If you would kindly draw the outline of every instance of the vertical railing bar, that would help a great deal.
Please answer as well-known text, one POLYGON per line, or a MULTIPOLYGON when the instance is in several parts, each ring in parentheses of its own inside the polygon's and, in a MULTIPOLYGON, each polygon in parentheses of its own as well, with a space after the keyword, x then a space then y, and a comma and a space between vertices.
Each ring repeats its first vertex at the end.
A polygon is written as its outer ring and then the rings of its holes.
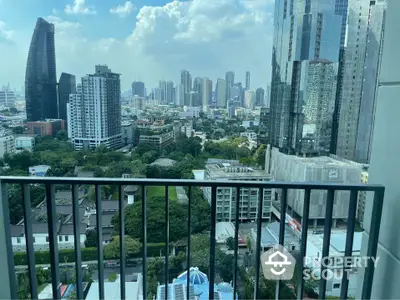
POLYGON ((142 262, 143 284, 143 299, 147 299, 147 215, 146 194, 146 186, 143 185, 141 186, 142 190, 142 237, 143 243, 142 248, 143 246, 142 253, 142 262))
MULTIPOLYGON (((281 201, 280 221, 279 238, 279 244, 283 246, 284 248, 284 244, 285 224, 286 217, 287 201, 287 188, 282 188, 281 201)), ((280 299, 280 280, 277 280, 276 285, 275 295, 275 299, 280 299)))
POLYGON ((38 299, 37 284, 34 247, 32 228, 31 210, 30 189, 29 184, 21 184, 22 196, 23 201, 22 202, 23 206, 24 218, 24 225, 26 241, 26 247, 28 259, 28 269, 30 281, 30 290, 32 299, 38 299))
POLYGON ((165 187, 165 264, 164 268, 165 276, 165 299, 168 300, 168 295, 169 275, 169 197, 168 193, 169 191, 169 187, 167 184, 165 187))
MULTIPOLYGON (((354 236, 355 226, 355 222, 357 206, 358 190, 351 190, 350 195, 349 207, 348 214, 348 222, 347 227, 346 240, 344 256, 345 258, 352 257, 353 242, 354 236)), ((341 290, 340 299, 347 300, 348 288, 348 284, 349 282, 347 276, 347 272, 350 268, 343 263, 343 273, 341 286, 341 290)))
POLYGON ((2 217, 1 220, 1 225, 5 229, 0 234, 1 238, 1 242, 4 243, 0 249, 2 261, 3 262, 2 267, 7 269, 1 274, 0 278, 3 289, 5 286, 5 289, 1 291, 2 295, 12 299, 18 299, 17 292, 13 250, 11 238, 9 209, 8 188, 8 184, 3 181, 0 181, 0 185, 1 189, 0 193, 1 199, 1 209, 0 207, 2 217))
MULTIPOLYGON (((327 199, 324 230, 323 241, 322 254, 321 259, 324 260, 324 263, 321 263, 320 271, 321 270, 320 274, 322 275, 327 268, 326 264, 327 264, 329 254, 330 242, 332 222, 333 212, 333 208, 335 191, 333 189, 329 189, 327 195, 327 199)), ((319 299, 325 299, 326 291, 326 283, 327 285, 326 278, 320 276, 319 295, 319 299)))
POLYGON ((187 246, 187 272, 186 285, 186 289, 187 299, 190 299, 190 269, 191 261, 190 259, 191 249, 191 202, 192 195, 191 194, 191 187, 189 184, 188 189, 188 227, 187 246))
POLYGON ((308 187, 305 191, 303 209, 302 224, 301 239, 300 243, 301 247, 300 252, 301 250, 301 258, 299 272, 299 278, 300 282, 299 287, 297 293, 297 299, 299 300, 303 299, 304 285, 303 270, 304 272, 304 262, 306 255, 307 239, 308 227, 309 215, 310 199, 311 191, 308 187))
POLYGON ((99 185, 95 185, 95 191, 96 213, 96 219, 97 239, 98 245, 97 249, 98 261, 98 270, 99 292, 99 299, 103 300, 104 298, 104 273, 103 250, 103 246, 102 223, 102 209, 101 190, 101 186, 99 185))
POLYGON ((118 188, 119 205, 120 219, 120 226, 119 230, 120 240, 120 283, 121 295, 121 299, 125 299, 126 297, 125 282, 125 264, 126 260, 125 247, 125 226, 124 211, 125 207, 124 203, 123 186, 119 183, 118 188))
POLYGON ((52 283, 53 299, 60 299, 61 297, 59 287, 60 280, 59 273, 59 256, 58 252, 57 231, 57 218, 54 195, 55 193, 54 185, 47 183, 46 186, 46 196, 48 221, 49 237, 49 245, 50 253, 51 269, 52 283))
POLYGON ((216 186, 212 186, 211 191, 211 214, 210 247, 210 255, 209 260, 210 258, 209 269, 209 298, 210 300, 214 299, 214 293, 215 271, 215 253, 216 239, 215 241, 216 233, 216 200, 217 188, 216 186))
POLYGON ((236 202, 235 209, 236 207, 235 216, 235 240, 234 257, 234 261, 233 288, 233 300, 237 299, 236 298, 237 282, 237 277, 238 261, 237 263, 238 257, 238 251, 239 223, 239 214, 240 204, 239 200, 240 194, 240 188, 238 185, 236 188, 236 202))
POLYGON ((75 183, 72 186, 72 204, 74 225, 73 226, 74 235, 75 251, 75 261, 76 275, 77 297, 79 299, 83 299, 83 291, 82 287, 83 277, 82 270, 81 255, 80 232, 80 225, 79 204, 78 187, 75 183))
POLYGON ((372 258, 376 259, 378 245, 379 231, 380 230, 382 213, 383 204, 385 188, 381 187, 376 189, 374 193, 373 205, 372 210, 370 230, 368 239, 367 254, 368 259, 366 268, 365 269, 363 284, 362 289, 362 299, 371 299, 372 286, 374 273, 374 264, 372 258))
MULTIPOLYGON (((262 224, 262 212, 264 196, 264 190, 263 188, 259 188, 258 206, 257 217, 258 217, 257 224, 257 232, 256 253, 256 272, 254 298, 255 300, 259 299, 259 292, 260 270, 260 264, 261 246, 262 224)), ((251 193, 249 190, 249 194, 251 193)))

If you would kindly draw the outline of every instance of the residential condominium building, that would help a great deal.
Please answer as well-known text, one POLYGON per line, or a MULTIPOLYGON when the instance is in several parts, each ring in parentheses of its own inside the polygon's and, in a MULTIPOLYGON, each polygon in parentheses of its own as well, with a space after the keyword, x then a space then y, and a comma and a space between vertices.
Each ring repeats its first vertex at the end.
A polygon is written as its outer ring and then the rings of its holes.
MULTIPOLYGON (((241 164, 236 160, 209 159, 206 164, 205 177, 206 180, 234 180, 257 181, 269 181, 271 177, 266 174, 264 170, 260 170, 245 166, 241 164)), ((231 221, 235 220, 236 212, 236 205, 237 197, 235 188, 223 187, 217 188, 217 205, 216 218, 217 222, 226 221, 231 221)), ((258 201, 260 197, 258 188, 241 188, 239 198, 239 218, 241 221, 254 220, 258 219, 258 201)), ((270 189, 264 189, 262 197, 262 219, 266 220, 270 220, 271 212, 271 204, 272 202, 270 189)), ((211 188, 204 188, 204 196, 211 204, 211 188)))
POLYGON ((8 136, 6 136, 0 137, 0 158, 3 158, 6 153, 14 153, 15 151, 15 144, 14 137, 10 135, 8 136))
POLYGON ((105 66, 96 66, 96 73, 92 75, 88 75, 82 78, 82 82, 77 87, 77 94, 70 94, 70 100, 68 104, 68 135, 72 142, 76 150, 88 149, 98 146, 102 144, 110 148, 119 148, 121 145, 121 115, 120 92, 120 83, 119 74, 113 73, 105 66))
POLYGON ((35 146, 35 137, 31 136, 19 136, 15 138, 15 150, 18 151, 22 151, 26 150, 29 151, 33 151, 33 150, 35 146))
POLYGON ((15 107, 15 102, 17 99, 14 92, 7 87, 0 89, 0 107, 2 108, 6 108, 15 107))
POLYGON ((72 94, 76 93, 76 79, 74 75, 66 73, 62 73, 59 80, 58 89, 58 97, 59 95, 58 104, 58 118, 67 121, 67 104, 69 101, 69 95, 72 94))
POLYGON ((139 140, 139 144, 149 144, 154 145, 157 149, 161 149, 166 147, 172 143, 173 143, 174 139, 174 132, 172 131, 167 131, 169 132, 159 133, 155 133, 147 134, 149 133, 140 134, 139 140))

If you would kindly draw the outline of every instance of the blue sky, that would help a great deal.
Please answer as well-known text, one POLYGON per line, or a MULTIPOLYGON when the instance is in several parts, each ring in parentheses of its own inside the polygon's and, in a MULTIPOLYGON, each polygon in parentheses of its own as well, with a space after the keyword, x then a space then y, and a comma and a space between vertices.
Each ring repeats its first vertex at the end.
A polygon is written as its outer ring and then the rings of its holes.
POLYGON ((95 64, 107 64, 114 71, 122 74, 122 88, 127 89, 133 79, 145 81, 148 89, 154 87, 159 80, 171 80, 179 82, 179 69, 188 69, 194 76, 207 76, 215 82, 218 77, 224 77, 225 71, 232 70, 236 72, 237 79, 244 81, 245 71, 250 70, 252 77, 252 88, 265 87, 270 77, 270 65, 272 45, 272 20, 274 5, 272 0, 203 0, 179 1, 149 0, 145 1, 103 0, 0 0, 0 59, 2 66, 0 74, 0 86, 9 82, 14 88, 20 88, 24 82, 26 59, 30 41, 37 17, 42 17, 56 25, 56 52, 58 77, 63 71, 75 74, 78 78, 93 71, 95 64))

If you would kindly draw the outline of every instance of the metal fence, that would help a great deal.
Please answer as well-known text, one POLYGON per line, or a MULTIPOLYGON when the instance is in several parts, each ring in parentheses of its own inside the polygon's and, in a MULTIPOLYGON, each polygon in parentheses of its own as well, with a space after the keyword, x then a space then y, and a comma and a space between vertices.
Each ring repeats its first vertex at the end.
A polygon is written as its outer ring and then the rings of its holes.
MULTIPOLYGON (((284 245, 285 229, 285 219, 287 203, 287 189, 305 189, 300 246, 301 257, 305 258, 310 204, 310 195, 312 190, 327 190, 326 212, 324 228, 322 257, 328 257, 330 242, 335 191, 349 191, 350 195, 345 252, 345 256, 352 257, 353 241, 358 193, 360 191, 369 191, 374 193, 371 223, 366 256, 376 258, 379 231, 384 193, 384 187, 377 185, 354 185, 318 183, 239 181, 209 181, 187 180, 147 179, 82 178, 66 178, 6 177, 0 177, 1 199, 0 215, 3 216, 0 233, 0 262, 5 271, 0 273, 0 298, 17 299, 17 294, 13 253, 11 242, 8 203, 7 184, 20 184, 22 188, 22 200, 25 224, 26 247, 28 259, 28 270, 30 281, 30 291, 32 299, 38 299, 32 229, 30 191, 30 184, 41 184, 45 186, 48 220, 50 258, 51 266, 59 266, 59 261, 57 239, 55 193, 55 185, 71 185, 72 191, 75 244, 75 265, 77 288, 77 299, 83 299, 82 283, 83 279, 81 263, 81 246, 79 238, 79 226, 80 220, 78 202, 78 185, 94 185, 96 199, 95 203, 97 212, 102 212, 101 185, 113 185, 118 186, 118 191, 120 215, 120 258, 125 257, 125 248, 124 203, 123 187, 129 185, 136 185, 141 187, 142 228, 143 294, 146 298, 147 286, 147 226, 146 187, 157 186, 165 186, 165 199, 168 199, 168 187, 175 186, 181 186, 188 187, 188 196, 189 200, 187 222, 188 226, 187 243, 187 295, 189 295, 189 275, 191 263, 190 259, 191 247, 190 241, 191 223, 191 187, 211 187, 211 222, 209 260, 209 299, 213 298, 214 293, 216 246, 216 208, 217 188, 222 187, 235 188, 238 196, 241 188, 256 188, 260 189, 259 196, 263 195, 262 189, 281 189, 281 198, 279 244, 284 245)), ((263 201, 259 197, 258 202, 257 238, 255 254, 256 259, 254 299, 259 299, 261 239, 263 201)), ((99 298, 104 300, 104 273, 102 231, 102 221, 101 214, 96 213, 97 222, 99 289, 99 298)), ((238 285, 238 261, 239 209, 240 201, 236 201, 234 265, 233 274, 233 295, 237 295, 238 285)), ((362 299, 370 299, 374 271, 373 262, 369 260, 365 270, 362 286, 362 299)), ((58 267, 51 267, 53 299, 60 299, 60 276, 58 267)), ((169 201, 165 201, 165 253, 169 252, 169 201)), ((126 299, 125 280, 125 259, 120 259, 120 291, 121 299, 126 299)), ((341 299, 346 299, 348 290, 348 279, 343 275, 341 290, 341 299)), ((326 299, 326 279, 320 278, 319 299, 326 299)), ((168 267, 168 255, 165 255, 165 284, 170 282, 168 267)), ((297 293, 299 299, 303 299, 304 291, 304 282, 302 278, 297 293)), ((276 288, 276 299, 280 298, 280 283, 278 280, 276 288)), ((304 261, 300 260, 299 272, 303 273, 304 267, 304 261)), ((165 287, 165 298, 168 299, 168 283, 165 287)), ((321 272, 326 267, 321 266, 321 272)))

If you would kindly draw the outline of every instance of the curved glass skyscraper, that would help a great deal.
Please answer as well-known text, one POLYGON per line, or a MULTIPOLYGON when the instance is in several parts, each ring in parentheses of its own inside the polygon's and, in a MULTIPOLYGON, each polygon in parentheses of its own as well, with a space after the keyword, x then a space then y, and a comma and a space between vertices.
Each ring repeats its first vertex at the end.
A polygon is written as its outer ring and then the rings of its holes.
POLYGON ((26 71, 25 84, 26 109, 28 121, 32 121, 43 120, 47 118, 57 118, 57 86, 56 71, 55 52, 54 29, 54 25, 49 23, 42 18, 38 18, 29 49, 26 71))

